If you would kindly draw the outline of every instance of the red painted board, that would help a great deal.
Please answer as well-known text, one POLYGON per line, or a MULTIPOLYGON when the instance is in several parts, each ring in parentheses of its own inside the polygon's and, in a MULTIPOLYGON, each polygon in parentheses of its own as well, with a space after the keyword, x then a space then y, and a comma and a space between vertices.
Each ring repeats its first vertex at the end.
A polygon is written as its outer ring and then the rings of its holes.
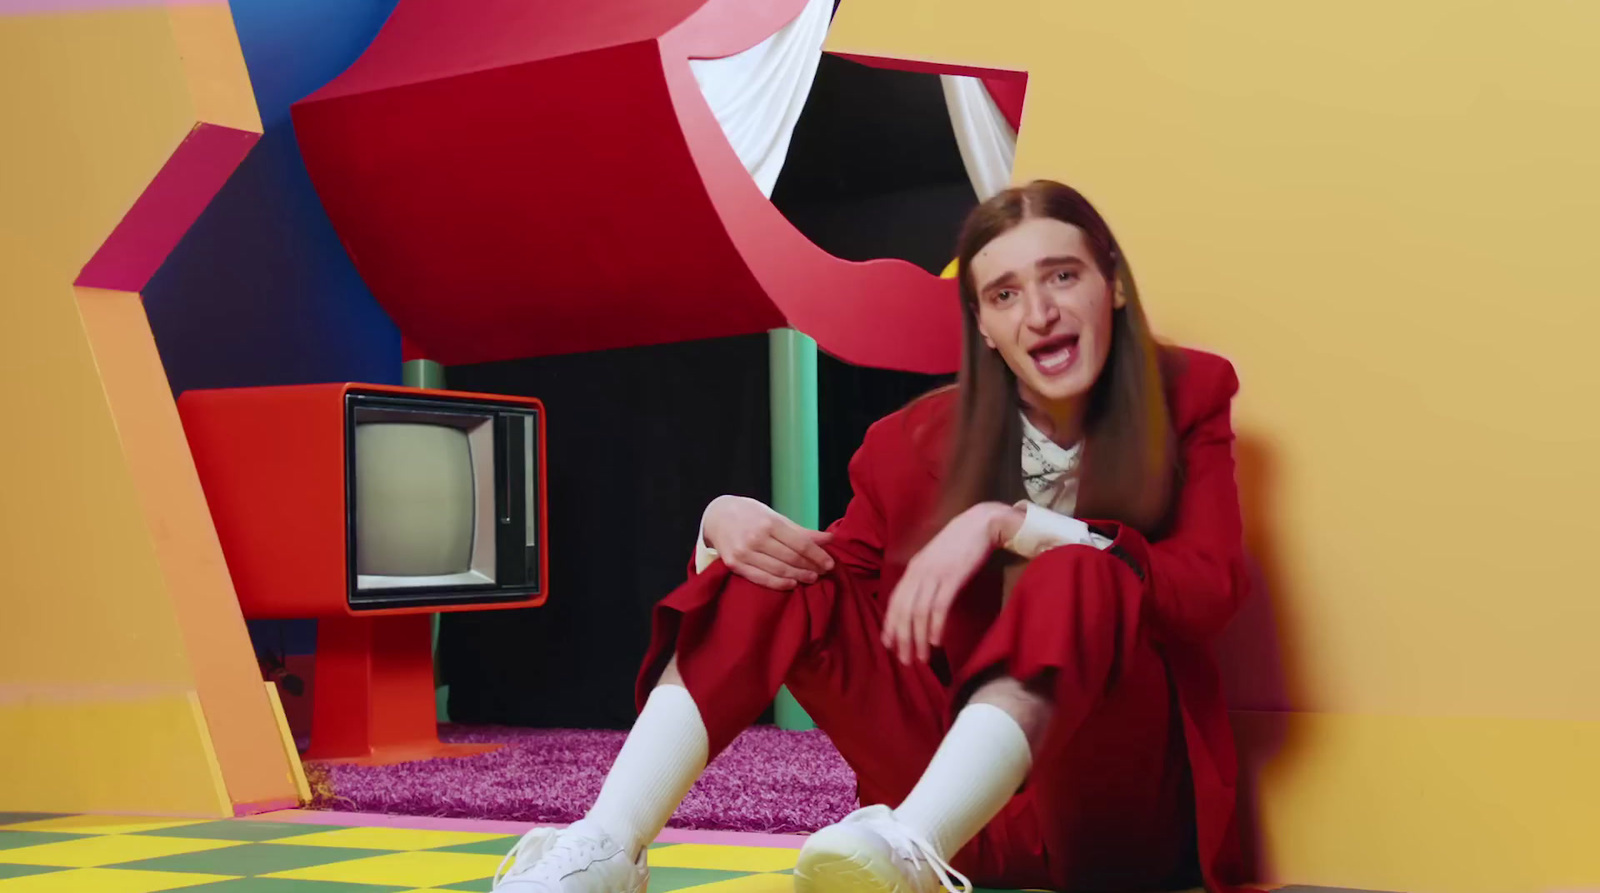
POLYGON ((294 107, 295 127, 313 182, 362 276, 407 337, 449 365, 752 333, 789 324, 814 337, 823 349, 853 363, 928 372, 950 371, 958 362, 959 318, 953 284, 896 259, 853 264, 827 255, 794 230, 755 186, 718 127, 689 70, 688 59, 723 55, 747 48, 799 12, 801 0, 732 3, 727 0, 554 0, 536 6, 498 0, 403 0, 370 49, 348 72, 294 107))

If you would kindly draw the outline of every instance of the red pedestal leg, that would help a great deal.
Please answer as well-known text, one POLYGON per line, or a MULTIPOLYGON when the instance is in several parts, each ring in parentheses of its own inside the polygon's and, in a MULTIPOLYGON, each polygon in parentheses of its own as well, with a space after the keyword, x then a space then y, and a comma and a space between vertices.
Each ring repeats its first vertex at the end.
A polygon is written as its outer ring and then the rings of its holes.
POLYGON ((499 749, 497 744, 447 744, 438 740, 430 617, 424 614, 361 618, 323 618, 318 621, 316 665, 313 693, 311 745, 304 757, 309 760, 377 765, 424 759, 470 755, 499 749))

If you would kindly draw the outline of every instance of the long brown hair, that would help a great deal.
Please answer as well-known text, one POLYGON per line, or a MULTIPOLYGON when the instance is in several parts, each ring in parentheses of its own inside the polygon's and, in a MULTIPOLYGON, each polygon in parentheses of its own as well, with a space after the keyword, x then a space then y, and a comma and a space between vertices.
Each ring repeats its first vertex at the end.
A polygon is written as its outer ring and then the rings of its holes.
POLYGON ((975 254, 997 237, 1030 218, 1051 218, 1080 228, 1103 276, 1126 297, 1123 306, 1113 310, 1113 333, 1106 364, 1088 396, 1084 424, 1085 438, 1077 515, 1085 519, 1123 522, 1150 536, 1158 533, 1169 512, 1175 471, 1175 446, 1164 386, 1165 356, 1152 335, 1128 263, 1104 219, 1082 194, 1057 182, 1040 180, 1002 192, 981 204, 968 216, 958 241, 958 276, 964 328, 962 365, 958 381, 957 415, 952 424, 953 445, 933 531, 967 508, 984 501, 1017 502, 1025 497, 1020 460, 1022 432, 1017 378, 998 352, 985 345, 977 326, 978 293, 970 267, 975 254))

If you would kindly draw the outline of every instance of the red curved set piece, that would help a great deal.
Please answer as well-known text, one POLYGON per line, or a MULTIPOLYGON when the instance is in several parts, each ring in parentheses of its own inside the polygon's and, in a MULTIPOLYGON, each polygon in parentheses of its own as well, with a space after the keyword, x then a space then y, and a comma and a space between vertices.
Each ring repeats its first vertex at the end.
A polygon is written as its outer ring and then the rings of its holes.
POLYGON ((691 72, 688 59, 728 56, 754 45, 798 14, 804 0, 402 0, 372 45, 344 74, 293 108, 295 129, 308 170, 328 213, 365 281, 408 339, 430 358, 460 364, 753 333, 788 324, 814 337, 826 352, 860 365, 945 373, 958 366, 960 325, 953 285, 901 260, 848 262, 827 254, 794 229, 760 192, 725 138, 691 72))

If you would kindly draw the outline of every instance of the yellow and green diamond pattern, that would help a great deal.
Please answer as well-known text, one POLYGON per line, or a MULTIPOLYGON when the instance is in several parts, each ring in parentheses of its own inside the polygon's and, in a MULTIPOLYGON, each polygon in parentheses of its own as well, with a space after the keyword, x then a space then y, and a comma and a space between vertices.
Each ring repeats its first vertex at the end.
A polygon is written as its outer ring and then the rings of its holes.
MULTIPOLYGON (((387 827, 336 827, 273 821, 231 820, 205 821, 0 813, 0 893, 153 893, 178 889, 191 893, 413 893, 417 891, 489 892, 494 874, 516 835, 387 827)), ((693 889, 700 893, 789 893, 796 849, 669 842, 652 846, 650 893, 693 889)))

